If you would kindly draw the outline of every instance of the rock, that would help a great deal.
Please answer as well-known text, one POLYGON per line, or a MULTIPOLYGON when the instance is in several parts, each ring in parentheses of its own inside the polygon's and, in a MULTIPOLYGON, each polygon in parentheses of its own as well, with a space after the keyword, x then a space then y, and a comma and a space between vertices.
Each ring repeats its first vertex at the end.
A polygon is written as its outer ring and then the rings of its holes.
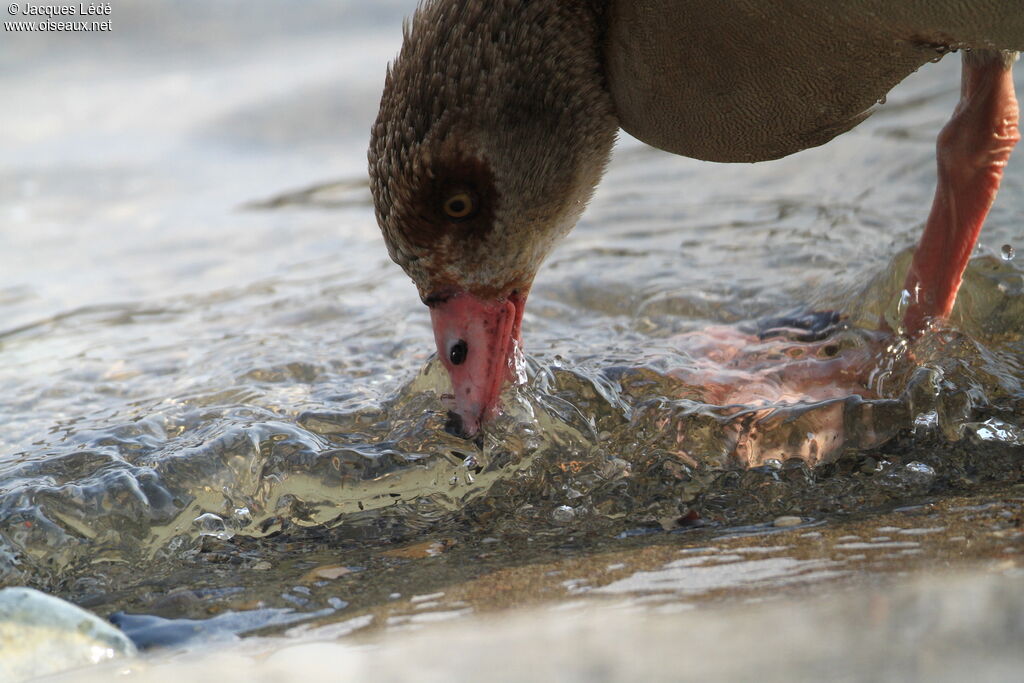
POLYGON ((308 572, 300 579, 300 583, 311 583, 318 580, 334 580, 348 574, 353 573, 353 569, 342 565, 322 565, 312 569, 308 572))
POLYGON ((136 647, 121 631, 94 615, 66 601, 29 588, 14 587, 0 590, 0 669, 0 680, 14 682, 90 665, 122 656, 136 655, 136 647))
POLYGON ((790 527, 800 525, 803 521, 801 517, 795 516, 780 516, 773 521, 773 526, 778 527, 790 527))

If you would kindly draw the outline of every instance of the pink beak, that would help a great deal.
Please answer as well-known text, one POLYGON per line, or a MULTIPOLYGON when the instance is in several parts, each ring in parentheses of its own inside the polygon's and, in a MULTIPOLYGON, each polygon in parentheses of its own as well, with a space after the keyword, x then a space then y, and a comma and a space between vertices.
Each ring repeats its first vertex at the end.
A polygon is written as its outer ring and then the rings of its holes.
POLYGON ((515 350, 520 338, 520 331, 526 298, 525 294, 515 293, 504 299, 482 300, 466 292, 461 292, 431 306, 431 318, 439 356, 450 376, 453 387, 456 408, 455 412, 461 420, 461 429, 455 428, 465 436, 473 436, 483 423, 497 412, 500 393, 505 381, 515 378, 515 350))

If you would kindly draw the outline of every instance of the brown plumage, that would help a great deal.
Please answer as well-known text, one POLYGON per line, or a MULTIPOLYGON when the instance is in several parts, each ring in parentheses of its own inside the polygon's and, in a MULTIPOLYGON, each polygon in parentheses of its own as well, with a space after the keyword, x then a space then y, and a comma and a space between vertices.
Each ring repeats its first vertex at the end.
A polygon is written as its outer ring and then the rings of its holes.
POLYGON ((909 74, 952 50, 966 48, 1024 50, 1024 5, 1015 0, 861 0, 841 2, 814 0, 686 0, 623 0, 612 3, 606 47, 608 77, 621 127, 646 143, 674 153, 710 161, 751 162, 774 159, 825 143, 863 121, 876 103, 909 74))
POLYGON ((541 261, 556 241, 572 228, 603 172, 617 129, 599 57, 596 17, 583 2, 523 2, 516 0, 482 0, 467 2, 428 2, 417 12, 406 32, 403 50, 389 70, 369 153, 371 182, 378 219, 393 259, 412 277, 424 299, 461 286, 481 296, 495 296, 517 288, 527 289, 541 261), (458 188, 470 188, 480 201, 479 214, 469 221, 453 221, 438 213, 445 194, 458 188))

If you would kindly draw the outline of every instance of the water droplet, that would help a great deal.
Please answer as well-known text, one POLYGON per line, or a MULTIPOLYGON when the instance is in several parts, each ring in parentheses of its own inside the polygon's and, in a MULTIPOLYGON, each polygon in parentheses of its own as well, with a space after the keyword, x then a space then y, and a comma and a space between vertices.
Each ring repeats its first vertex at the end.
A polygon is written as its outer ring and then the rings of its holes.
POLYGON ((227 525, 223 519, 217 515, 212 513, 205 513, 194 519, 193 524, 198 528, 200 536, 211 536, 220 540, 229 540, 235 535, 233 530, 229 529, 227 525))
POLYGON ((513 339, 513 352, 509 360, 510 368, 515 379, 515 384, 520 385, 525 384, 528 378, 527 373, 525 356, 523 352, 522 347, 519 341, 513 339))
POLYGON ((984 441, 989 441, 1000 442, 1016 446, 1024 445, 1024 431, 1010 424, 994 418, 991 418, 981 423, 975 423, 968 425, 969 429, 973 430, 976 437, 984 441))
POLYGON ((1008 244, 1004 244, 1001 249, 1001 255, 1003 260, 1008 261, 1012 260, 1015 255, 1015 251, 1012 245, 1008 244))
POLYGON ((554 509, 551 514, 551 519, 558 524, 569 524, 575 519, 575 511, 572 507, 565 505, 561 505, 554 509))
POLYGON ((937 428, 939 424, 939 417, 936 411, 933 410, 919 415, 914 418, 914 427, 915 431, 920 430, 932 430, 937 428))

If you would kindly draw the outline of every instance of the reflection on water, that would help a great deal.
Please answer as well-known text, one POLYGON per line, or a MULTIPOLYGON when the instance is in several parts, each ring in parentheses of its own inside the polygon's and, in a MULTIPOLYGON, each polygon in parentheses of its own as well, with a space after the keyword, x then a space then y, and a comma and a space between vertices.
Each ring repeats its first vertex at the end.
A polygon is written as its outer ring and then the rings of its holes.
MULTIPOLYGON (((288 610, 350 614, 325 596, 341 582, 379 577, 361 588, 361 609, 401 599, 418 585, 444 586, 429 570, 392 574, 424 557, 460 555, 467 569, 451 579, 661 533, 887 507, 1021 481, 1024 273, 1006 245, 1021 244, 1024 191, 1020 160, 1013 161, 952 320, 910 345, 878 328, 898 325, 901 277, 931 197, 934 135, 958 93, 958 65, 943 62, 910 79, 867 124, 822 149, 756 166, 720 166, 673 158, 624 139, 585 220, 540 273, 525 322, 527 382, 505 392, 505 412, 477 443, 444 432, 446 378, 431 354, 429 321, 410 284, 385 256, 363 180, 366 141, 387 60, 398 47, 400 17, 415 3, 316 2, 281 29, 278 5, 259 1, 227 22, 231 10, 194 2, 189 16, 153 8, 117 8, 119 27, 100 46, 60 36, 6 36, 0 51, 0 84, 9 102, 0 113, 0 254, 0 581, 44 587, 108 612, 120 609, 169 617, 257 613, 267 626, 288 610), (842 319, 821 338, 802 342, 800 329, 759 336, 764 320, 794 311, 839 311, 842 319), (180 33, 204 16, 213 28, 179 44, 180 33), (390 542, 413 543, 406 555, 387 555, 390 542)), ((840 577, 847 571, 828 556, 747 557, 726 562, 695 555, 613 580, 590 593, 664 589, 678 593, 840 577)), ((464 613, 457 598, 401 616, 399 625, 464 613)), ((849 540, 835 550, 914 550, 915 539, 849 540)))
POLYGON ((702 593, 712 590, 738 588, 769 582, 776 587, 799 581, 817 581, 842 575, 846 572, 830 569, 835 564, 826 560, 799 561, 790 557, 743 560, 737 555, 719 558, 720 563, 709 566, 703 566, 707 558, 694 557, 673 561, 656 571, 640 572, 597 589, 601 593, 667 592, 702 593))

